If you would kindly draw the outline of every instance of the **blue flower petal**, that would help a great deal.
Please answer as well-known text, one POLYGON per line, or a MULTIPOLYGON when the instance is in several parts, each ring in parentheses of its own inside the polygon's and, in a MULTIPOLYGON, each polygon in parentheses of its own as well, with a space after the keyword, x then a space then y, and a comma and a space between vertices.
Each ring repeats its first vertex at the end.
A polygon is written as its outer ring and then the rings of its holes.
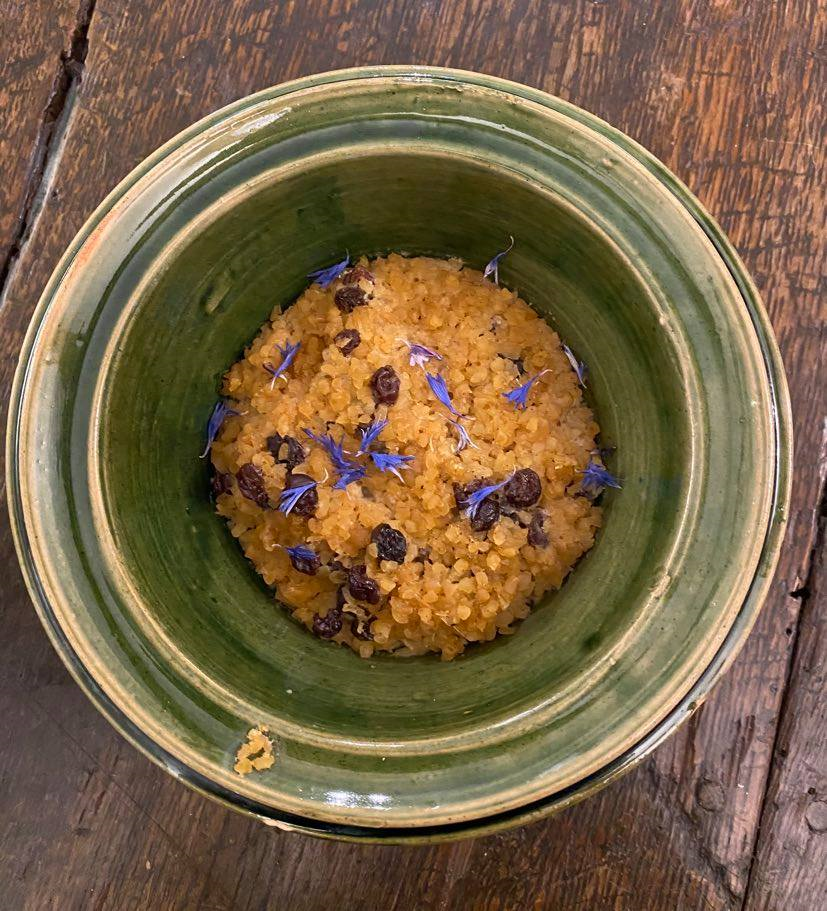
POLYGON ((582 472, 581 489, 587 496, 594 497, 598 495, 604 488, 609 487, 617 489, 621 489, 621 485, 615 477, 602 465, 590 459, 586 467, 582 472))
POLYGON ((328 288, 350 265, 350 258, 348 253, 342 261, 331 266, 308 273, 307 277, 319 284, 324 289, 328 288))
POLYGON ((518 410, 524 410, 527 406, 528 395, 532 387, 544 374, 550 372, 546 369, 541 371, 523 384, 506 393, 502 393, 503 396, 515 405, 518 410))
POLYGON ((577 377, 581 387, 585 388, 588 369, 585 363, 578 361, 569 346, 564 343, 561 346, 564 353, 572 367, 577 377))
POLYGON ((409 455, 403 455, 384 453, 370 453, 371 458, 378 469, 383 472, 388 471, 394 474, 401 480, 404 480, 399 472, 400 468, 405 469, 411 467, 407 463, 413 461, 414 457, 409 455))
POLYGON ((367 428, 361 431, 361 444, 356 456, 365 454, 376 440, 389 422, 386 418, 382 420, 371 422, 367 428))
POLYGON ((484 270, 483 277, 486 278, 493 276, 493 280, 495 284, 499 284, 498 273, 498 268, 500 260, 509 252, 510 252, 514 245, 514 240, 513 236, 510 236, 510 243, 508 247, 502 251, 498 253, 489 261, 484 270))
POLYGON ((316 486, 316 480, 301 486, 282 489, 279 499, 278 509, 287 515, 291 512, 303 495, 316 486))
POLYGON ((316 434, 305 427, 305 433, 312 439, 324 447, 339 477, 333 485, 333 489, 341 490, 365 476, 366 469, 348 457, 349 453, 343 448, 343 439, 338 444, 330 434, 316 434))
POLYGON ((283 549, 291 556, 289 557, 303 560, 313 560, 317 555, 313 550, 303 545, 298 545, 294 546, 287 546, 283 549))
POLYGON ((410 366, 418 366, 423 368, 427 362, 432 359, 441 361, 443 358, 440 354, 433 350, 417 343, 412 343, 406 340, 402 340, 408 346, 410 355, 409 362, 410 366))
POLYGON ((335 469, 340 472, 345 471, 352 467, 354 463, 347 457, 346 452, 343 447, 343 439, 338 444, 329 433, 317 434, 305 427, 304 433, 323 447, 326 451, 335 469))
POLYGON ((219 399, 213 409, 208 422, 205 448, 199 458, 205 458, 209 452, 214 441, 222 425, 225 418, 229 415, 238 415, 239 412, 228 406, 223 400, 219 399))
POLYGON ((340 471, 338 479, 333 485, 333 489, 340 490, 344 490, 349 484, 360 481, 365 476, 367 472, 365 467, 361 465, 353 463, 347 468, 340 471))
POLYGON ((500 483, 482 487, 468 495, 468 504, 466 511, 469 518, 473 518, 484 500, 492 494, 506 485, 513 477, 513 473, 500 483))
POLYGON ((438 374, 425 373, 426 379, 432 391, 436 397, 451 413, 457 417, 462 417, 464 416, 455 409, 448 391, 446 382, 442 376, 438 374))
POLYGON ((466 448, 479 448, 471 439, 465 427, 457 421, 453 421, 449 420, 448 423, 457 430, 458 440, 455 450, 457 454, 466 448))
POLYGON ((295 357, 295 356, 301 345, 300 341, 294 345, 288 342, 283 346, 277 344, 276 346, 282 355, 283 360, 280 366, 280 370, 283 371, 289 367, 295 357))
POLYGON ((273 387, 277 379, 287 370, 294 359, 298 350, 301 346, 301 342, 297 342, 294 346, 287 342, 284 347, 277 344, 276 346, 282 356, 282 360, 278 368, 274 367, 270 364, 263 364, 264 369, 271 374, 272 378, 270 386, 273 387))

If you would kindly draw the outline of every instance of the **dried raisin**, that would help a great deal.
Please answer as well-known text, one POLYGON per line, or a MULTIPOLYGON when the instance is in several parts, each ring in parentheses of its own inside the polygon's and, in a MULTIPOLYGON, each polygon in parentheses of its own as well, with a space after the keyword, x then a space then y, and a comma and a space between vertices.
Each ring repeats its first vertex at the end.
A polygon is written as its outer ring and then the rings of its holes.
POLYGON ((404 563, 407 550, 407 541, 403 534, 386 523, 382 523, 374 528, 371 537, 371 541, 376 544, 379 559, 391 561, 398 563, 404 563))
POLYGON ((526 507, 534 505, 540 498, 542 491, 541 481, 537 473, 529 467, 516 472, 504 487, 503 492, 504 499, 510 504, 517 507, 526 507))
POLYGON ((367 304, 367 299, 365 293, 358 285, 344 285, 335 292, 334 301, 338 309, 344 313, 351 313, 355 308, 367 304))
POLYGON ((343 614, 341 608, 334 607, 329 609, 326 615, 314 614, 313 619, 313 632, 320 637, 326 639, 331 639, 341 631, 343 624, 343 614))
POLYGON ((344 356, 348 356, 358 347, 361 342, 361 336, 358 330, 354 329, 345 329, 336 334, 334 338, 334 342, 339 350, 344 356))
POLYGON ((375 285, 375 276, 367 269, 360 265, 355 265, 342 274, 342 281, 346 284, 356 284, 361 280, 365 280, 375 285))
POLYGON ((484 486, 489 482, 483 479, 476 479, 463 485, 456 483, 453 485, 453 489, 456 506, 459 511, 465 511, 470 504, 469 499, 470 495, 484 486))
POLYGON ((470 519, 470 523, 473 530, 478 531, 486 531, 493 527, 500 518, 500 508, 498 500, 493 496, 488 496, 479 505, 470 519))
POLYGON ((232 474, 221 472, 214 472, 210 480, 211 492, 214 499, 223 494, 227 494, 232 492, 232 474))
POLYGON ((246 463, 240 467, 236 475, 239 488, 242 494, 262 508, 267 508, 269 504, 269 498, 265 487, 263 474, 260 468, 251 463, 246 463))
POLYGON ((267 448, 277 463, 285 465, 289 472, 306 459, 306 452, 301 443, 295 438, 288 435, 282 436, 278 434, 274 434, 266 439, 267 448))
POLYGON ((364 564, 352 566, 348 572, 348 589, 355 600, 362 601, 372 604, 378 604, 380 600, 380 592, 378 584, 367 576, 366 567, 364 564))
POLYGON ((382 404, 391 405, 395 404, 398 398, 400 387, 400 381, 399 377, 391 365, 385 365, 377 370, 373 375, 370 382, 374 400, 378 404, 382 404))
MULTIPOLYGON (((291 515, 295 515, 306 518, 314 516, 318 503, 318 494, 315 484, 300 497, 291 511, 291 515)), ((306 475, 300 474, 290 474, 287 479, 284 489, 291 489, 304 486, 313 483, 313 479, 306 475)))
POLYGON ((536 547, 543 547, 547 546, 549 542, 549 538, 543 527, 545 517, 541 510, 534 513, 528 529, 527 538, 529 545, 536 547))
POLYGON ((294 552, 289 554, 290 560, 293 567, 296 571, 310 576, 316 575, 321 563, 319 556, 312 552, 308 551, 308 554, 298 554, 294 552))

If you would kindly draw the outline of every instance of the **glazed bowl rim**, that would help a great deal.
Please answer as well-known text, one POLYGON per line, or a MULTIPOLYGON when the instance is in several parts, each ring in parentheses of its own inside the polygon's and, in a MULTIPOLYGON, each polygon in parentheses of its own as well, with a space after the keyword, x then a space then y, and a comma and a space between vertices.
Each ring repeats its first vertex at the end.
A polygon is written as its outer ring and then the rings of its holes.
POLYGON ((680 181, 645 149, 595 116, 547 93, 496 77, 461 70, 418 66, 375 66, 332 71, 298 79, 249 95, 208 115, 169 140, 128 174, 95 210, 73 240, 52 275, 36 307, 23 346, 12 388, 7 436, 7 485, 12 531, 25 580, 40 618, 62 659, 83 690, 111 723, 148 757, 197 790, 273 825, 325 836, 357 840, 416 841, 462 837, 523 822, 561 808, 602 787, 643 758, 698 706, 742 646, 761 606, 777 562, 787 518, 792 444, 789 399, 781 360, 766 313, 751 279, 721 229, 680 181), (774 457, 770 515, 756 570, 747 594, 721 646, 680 703, 637 742, 600 769, 569 786, 526 804, 483 817, 414 828, 347 825, 283 812, 223 786, 170 754, 131 720, 95 681, 66 637, 44 590, 29 542, 20 487, 19 429, 32 349, 53 298, 74 258, 117 202, 147 173, 213 125, 270 99, 275 91, 281 100, 291 93, 350 80, 389 79, 414 81, 418 78, 471 85, 501 92, 518 102, 527 100, 580 122, 636 159, 690 215, 695 226, 706 236, 736 285, 760 346, 770 402, 774 457))

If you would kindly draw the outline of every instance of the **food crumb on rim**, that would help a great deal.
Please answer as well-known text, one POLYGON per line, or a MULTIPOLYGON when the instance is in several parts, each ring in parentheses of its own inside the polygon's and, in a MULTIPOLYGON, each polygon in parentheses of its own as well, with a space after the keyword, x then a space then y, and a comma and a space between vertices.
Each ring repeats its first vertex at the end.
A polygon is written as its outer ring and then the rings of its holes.
POLYGON ((250 729, 247 734, 246 741, 240 745, 236 753, 236 761, 234 765, 234 771, 242 777, 254 771, 263 771, 273 766, 275 759, 273 742, 269 735, 269 728, 264 724, 250 729))

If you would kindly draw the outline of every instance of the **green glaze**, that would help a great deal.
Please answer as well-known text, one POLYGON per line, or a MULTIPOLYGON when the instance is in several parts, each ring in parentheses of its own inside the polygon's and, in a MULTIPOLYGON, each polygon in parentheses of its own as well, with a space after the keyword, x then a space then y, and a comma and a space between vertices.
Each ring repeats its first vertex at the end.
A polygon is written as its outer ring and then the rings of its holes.
POLYGON ((71 671, 106 715, 144 751, 191 785, 272 824, 323 835, 361 839, 418 840, 459 836, 524 821, 576 801, 638 760, 694 708, 741 644, 761 603, 777 556, 789 489, 789 412, 783 373, 763 308, 727 240, 675 178, 633 142, 584 112, 537 91, 473 73, 390 66, 326 74, 268 90, 214 114, 160 149, 117 188, 84 227, 50 282, 33 320, 13 392, 8 487, 21 561, 43 622, 71 671), (316 640, 275 604, 206 499, 207 464, 197 458, 219 379, 277 304, 287 306, 306 284, 305 274, 342 256, 387 251, 455 255, 480 268, 512 233, 517 243, 499 270, 503 283, 520 291, 590 366, 590 396, 624 488, 606 496, 605 523, 596 545, 560 591, 545 600, 514 636, 474 649, 450 664, 433 658, 360 660, 347 650, 316 640), (242 779, 232 773, 233 754, 249 726, 261 722, 276 734, 278 758, 271 770, 242 779))

